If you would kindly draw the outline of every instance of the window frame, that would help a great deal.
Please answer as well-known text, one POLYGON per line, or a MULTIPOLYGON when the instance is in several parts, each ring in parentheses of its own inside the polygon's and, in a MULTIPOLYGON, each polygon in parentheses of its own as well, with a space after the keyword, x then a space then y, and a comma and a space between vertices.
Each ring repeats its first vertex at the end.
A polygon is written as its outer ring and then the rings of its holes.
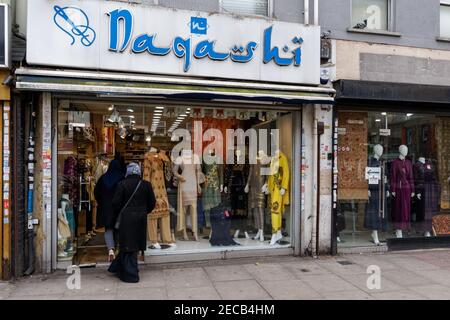
POLYGON ((249 14, 236 13, 232 12, 228 12, 224 11, 223 6, 223 0, 219 0, 219 7, 220 13, 230 14, 241 15, 257 17, 260 17, 273 18, 274 9, 273 4, 274 6, 274 0, 267 0, 267 4, 268 10, 267 15, 249 14))
POLYGON ((450 39, 450 29, 449 31, 449 35, 444 35, 442 34, 441 23, 441 11, 442 7, 446 7, 450 8, 450 0, 440 0, 439 9, 439 31, 438 38, 443 39, 450 39))
MULTIPOLYGON (((394 3, 396 1, 389 0, 385 0, 388 2, 387 5, 387 29, 363 29, 365 33, 369 33, 371 32, 375 33, 390 32, 395 32, 394 17, 395 8, 394 3)), ((353 5, 355 0, 351 0, 350 7, 350 20, 352 21, 353 19, 353 5)), ((349 29, 354 30, 355 30, 352 22, 351 21, 349 29)))

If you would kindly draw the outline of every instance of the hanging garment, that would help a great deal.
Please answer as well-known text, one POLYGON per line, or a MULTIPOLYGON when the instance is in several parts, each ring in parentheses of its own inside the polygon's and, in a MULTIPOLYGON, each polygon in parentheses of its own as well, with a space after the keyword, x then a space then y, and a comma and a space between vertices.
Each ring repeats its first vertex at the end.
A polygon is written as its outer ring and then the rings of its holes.
POLYGON ((261 191, 263 186, 266 182, 266 175, 262 174, 261 169, 266 167, 262 165, 258 162, 259 163, 250 165, 249 175, 247 185, 249 186, 248 201, 248 206, 250 209, 257 208, 266 208, 266 195, 261 191))
POLYGON ((440 185, 437 180, 435 167, 429 162, 423 163, 418 161, 414 165, 414 176, 416 197, 414 200, 414 207, 413 209, 415 213, 416 230, 423 232, 432 232, 432 218, 439 212, 440 198, 440 185), (421 195, 421 200, 416 196, 419 194, 421 195))
POLYGON ((152 186, 155 196, 156 200, 156 204, 155 209, 151 212, 150 219, 158 219, 162 217, 169 216, 169 205, 165 183, 164 165, 163 162, 157 154, 153 153, 147 153, 145 157, 144 166, 143 176, 143 180, 150 182, 152 186))
POLYGON ((70 200, 74 206, 77 206, 78 202, 79 193, 78 186, 77 161, 74 156, 69 156, 64 162, 64 166, 63 175, 64 173, 63 181, 64 185, 63 186, 63 193, 68 194, 70 200))
POLYGON ((220 187, 223 186, 223 166, 218 164, 215 162, 211 164, 204 164, 203 169, 206 177, 206 181, 202 193, 202 201, 204 210, 209 210, 215 207, 221 203, 221 196, 220 187))
POLYGON ((268 178, 268 186, 270 199, 269 202, 269 206, 271 211, 272 223, 272 233, 275 233, 281 229, 282 225, 282 216, 285 210, 285 206, 289 204, 289 181, 290 177, 289 166, 287 158, 282 152, 279 152, 278 156, 273 157, 270 166, 270 174, 268 178), (281 189, 285 189, 285 194, 281 196, 281 189))
POLYGON ((183 206, 195 204, 196 206, 199 189, 198 190, 199 182, 199 177, 201 172, 200 159, 196 156, 180 157, 176 160, 174 165, 173 172, 175 176, 181 175, 186 181, 182 182, 178 179, 178 188, 181 189, 182 195, 183 206))
POLYGON ((409 230, 410 226, 411 204, 411 196, 414 191, 414 184, 413 169, 411 161, 407 159, 402 160, 400 159, 395 159, 391 165, 391 170, 390 183, 391 191, 395 194, 395 198, 393 195, 392 202, 391 215, 394 229, 403 230, 409 230))
MULTIPOLYGON (((385 214, 383 217, 382 211, 386 214, 386 201, 384 201, 384 211, 382 207, 381 208, 382 198, 386 195, 382 195, 380 191, 381 189, 381 183, 384 183, 383 178, 376 184, 369 184, 368 189, 370 192, 370 196, 365 206, 364 227, 369 230, 375 230, 379 231, 386 230, 387 227, 386 222, 387 220, 385 214)), ((368 163, 368 167, 374 167, 382 169, 382 163, 380 160, 370 156, 368 163)), ((385 174, 381 173, 381 178, 385 174)), ((388 190, 386 187, 386 191, 388 190)))

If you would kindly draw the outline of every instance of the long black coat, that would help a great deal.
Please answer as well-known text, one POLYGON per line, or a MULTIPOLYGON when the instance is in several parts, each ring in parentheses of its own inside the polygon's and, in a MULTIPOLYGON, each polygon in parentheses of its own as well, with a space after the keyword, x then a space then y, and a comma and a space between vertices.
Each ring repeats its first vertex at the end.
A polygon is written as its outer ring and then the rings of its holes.
MULTIPOLYGON (((156 202, 154 193, 151 184, 146 181, 142 181, 141 185, 122 214, 119 231, 119 247, 122 252, 133 252, 146 250, 147 238, 147 215, 154 209, 156 202)), ((122 208, 123 208, 135 189, 141 179, 138 175, 131 175, 118 183, 112 203, 117 217, 122 208)))
POLYGON ((113 199, 116 190, 117 184, 112 187, 107 186, 102 175, 96 184, 94 191, 94 195, 97 202, 97 206, 96 225, 97 228, 105 227, 107 229, 113 229, 117 217, 111 200, 113 199))

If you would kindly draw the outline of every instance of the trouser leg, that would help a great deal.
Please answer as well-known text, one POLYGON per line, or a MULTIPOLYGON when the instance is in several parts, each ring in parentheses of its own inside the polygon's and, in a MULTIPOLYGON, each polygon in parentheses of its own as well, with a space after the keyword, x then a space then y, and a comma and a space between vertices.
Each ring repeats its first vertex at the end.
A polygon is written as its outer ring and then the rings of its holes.
POLYGON ((153 244, 157 243, 157 219, 148 219, 148 233, 150 242, 153 244))
POLYGON ((110 250, 115 248, 114 234, 114 230, 112 229, 106 229, 104 234, 106 245, 109 251, 110 250))

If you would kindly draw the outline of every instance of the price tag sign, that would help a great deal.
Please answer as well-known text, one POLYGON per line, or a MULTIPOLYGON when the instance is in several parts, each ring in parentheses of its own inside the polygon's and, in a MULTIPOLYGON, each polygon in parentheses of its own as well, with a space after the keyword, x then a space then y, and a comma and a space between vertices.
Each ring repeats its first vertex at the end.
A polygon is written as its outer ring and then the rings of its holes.
POLYGON ((377 180, 376 184, 378 184, 378 180, 381 180, 381 168, 379 167, 366 167, 365 174, 365 178, 367 181, 368 179, 370 184, 375 184, 370 182, 377 180))

